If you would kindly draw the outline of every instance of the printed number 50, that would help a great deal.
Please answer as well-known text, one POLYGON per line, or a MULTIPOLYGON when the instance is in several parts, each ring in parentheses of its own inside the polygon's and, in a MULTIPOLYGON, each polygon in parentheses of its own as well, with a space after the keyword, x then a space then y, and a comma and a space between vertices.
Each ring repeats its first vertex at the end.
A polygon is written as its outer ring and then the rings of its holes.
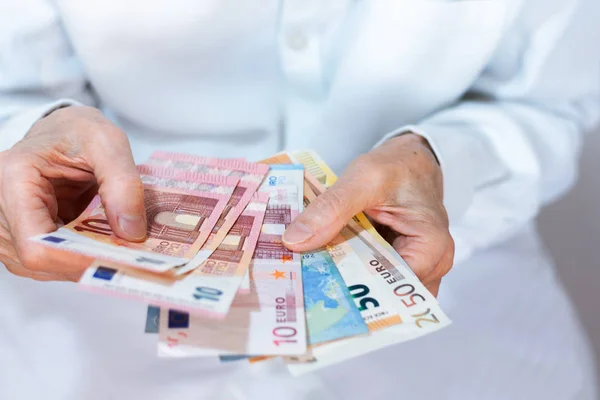
POLYGON ((366 285, 362 284, 354 285, 348 287, 349 291, 354 299, 359 299, 359 306, 358 310, 363 311, 369 309, 368 304, 372 305, 374 309, 375 308, 379 307, 379 302, 373 298, 369 297, 365 297, 370 291, 366 285))

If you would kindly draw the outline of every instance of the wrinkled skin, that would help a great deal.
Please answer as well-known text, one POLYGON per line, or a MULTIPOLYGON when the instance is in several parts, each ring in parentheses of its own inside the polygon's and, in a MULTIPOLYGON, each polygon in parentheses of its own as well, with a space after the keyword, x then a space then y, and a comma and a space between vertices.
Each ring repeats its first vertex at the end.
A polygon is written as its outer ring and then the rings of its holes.
POLYGON ((99 192, 106 209, 109 222, 114 232, 124 239, 139 241, 145 239, 146 225, 143 198, 143 186, 135 167, 127 137, 122 131, 105 118, 98 109, 87 107, 68 107, 56 111, 36 123, 24 138, 12 148, 0 154, 0 261, 14 274, 41 280, 77 280, 85 268, 85 257, 74 255, 57 263, 53 252, 28 240, 30 236, 55 231, 58 223, 70 221, 80 214, 95 194, 99 192))
POLYGON ((335 184, 306 208, 285 233, 284 240, 287 246, 296 251, 308 251, 324 245, 333 239, 354 215, 363 210, 373 220, 386 228, 386 238, 414 271, 431 293, 437 296, 441 280, 452 267, 454 255, 454 243, 448 228, 449 222, 443 203, 442 173, 435 157, 426 140, 414 134, 406 134, 388 140, 382 145, 356 159, 346 170, 335 184))

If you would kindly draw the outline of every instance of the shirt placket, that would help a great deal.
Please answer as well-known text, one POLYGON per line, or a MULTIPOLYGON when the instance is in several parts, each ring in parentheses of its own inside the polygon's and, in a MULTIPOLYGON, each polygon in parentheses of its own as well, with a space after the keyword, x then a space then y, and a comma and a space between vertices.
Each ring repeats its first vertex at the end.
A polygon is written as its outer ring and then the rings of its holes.
POLYGON ((282 7, 278 43, 280 51, 282 70, 289 91, 301 96, 312 97, 318 96, 322 90, 323 84, 322 51, 323 40, 322 35, 322 15, 323 5, 318 3, 328 0, 282 0, 282 7))
POLYGON ((298 133, 313 131, 312 127, 318 122, 319 114, 328 95, 329 88, 326 62, 328 62, 327 55, 331 53, 332 44, 336 41, 337 28, 343 18, 351 0, 282 0, 278 43, 285 95, 284 119, 285 133, 282 141, 283 147, 309 145, 304 140, 306 135, 298 133))

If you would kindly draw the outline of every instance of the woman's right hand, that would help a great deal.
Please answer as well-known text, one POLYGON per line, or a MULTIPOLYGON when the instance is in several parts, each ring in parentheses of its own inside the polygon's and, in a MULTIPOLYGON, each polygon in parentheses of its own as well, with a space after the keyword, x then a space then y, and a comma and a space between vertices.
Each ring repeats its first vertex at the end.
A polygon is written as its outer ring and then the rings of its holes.
POLYGON ((30 237, 56 230, 59 222, 67 223, 77 217, 85 208, 96 193, 100 194, 111 227, 116 235, 131 241, 145 240, 146 224, 143 196, 143 186, 133 160, 129 143, 125 133, 105 118, 99 110, 89 107, 73 106, 57 110, 36 123, 22 140, 9 150, 0 153, 0 261, 14 274, 40 280, 77 280, 87 265, 81 263, 86 257, 74 255, 67 260, 46 247, 29 241, 30 237))

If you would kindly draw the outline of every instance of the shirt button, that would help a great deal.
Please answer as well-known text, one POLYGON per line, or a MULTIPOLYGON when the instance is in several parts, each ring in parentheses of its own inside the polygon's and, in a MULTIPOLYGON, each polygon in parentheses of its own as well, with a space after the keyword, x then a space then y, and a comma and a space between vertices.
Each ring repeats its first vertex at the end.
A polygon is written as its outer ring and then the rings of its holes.
POLYGON ((296 51, 301 51, 307 48, 308 43, 308 39, 306 35, 302 31, 298 30, 295 30, 288 33, 286 37, 286 41, 289 48, 296 51))

